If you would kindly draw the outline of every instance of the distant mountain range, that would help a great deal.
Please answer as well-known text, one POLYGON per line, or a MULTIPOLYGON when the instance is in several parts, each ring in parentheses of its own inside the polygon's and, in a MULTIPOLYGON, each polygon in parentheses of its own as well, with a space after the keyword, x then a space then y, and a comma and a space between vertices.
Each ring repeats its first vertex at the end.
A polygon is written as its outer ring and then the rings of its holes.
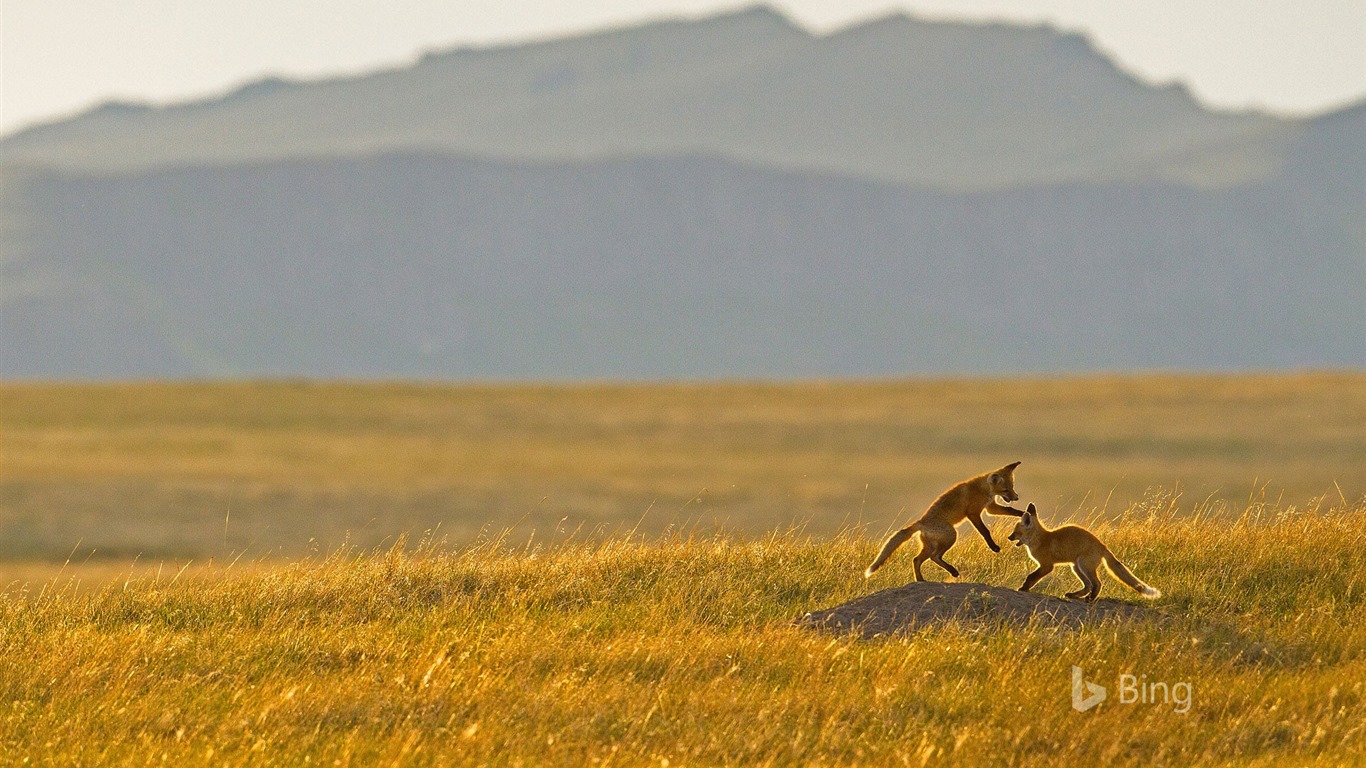
POLYGON ((1080 37, 1044 27, 945 23, 895 16, 817 37, 764 8, 696 21, 669 21, 548 42, 432 54, 405 69, 319 82, 260 81, 215 99, 164 107, 112 104, 0 140, 0 377, 305 376, 515 378, 781 377, 1147 369, 1358 367, 1366 364, 1366 103, 1307 121, 1206 111, 1180 87, 1152 88, 1125 75, 1080 37))

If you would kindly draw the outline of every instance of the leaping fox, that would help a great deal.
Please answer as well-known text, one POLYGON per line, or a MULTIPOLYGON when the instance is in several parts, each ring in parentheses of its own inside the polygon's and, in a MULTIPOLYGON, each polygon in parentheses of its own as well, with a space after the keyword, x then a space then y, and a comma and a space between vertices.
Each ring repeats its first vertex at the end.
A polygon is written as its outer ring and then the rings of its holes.
POLYGON ((1138 579, 1101 541, 1086 529, 1075 525, 1067 525, 1050 531, 1039 521, 1035 505, 1030 503, 1009 538, 1019 546, 1024 546, 1038 567, 1026 577, 1020 591, 1028 592, 1039 580, 1050 573, 1057 564, 1064 563, 1070 565, 1074 573, 1083 583, 1083 588, 1066 594, 1068 598, 1084 598, 1088 602, 1095 602, 1100 590, 1099 567, 1102 561, 1116 577, 1147 599, 1161 598, 1161 592, 1138 579))
POLYGON ((956 578, 960 572, 942 558, 956 540, 955 526, 965 519, 970 520, 994 553, 1001 551, 981 518, 982 512, 1019 517, 1024 513, 996 501, 998 495, 1008 503, 1020 499, 1013 487, 1013 471, 1022 462, 1015 462, 998 470, 974 477, 959 483, 941 494, 915 523, 896 532, 888 539, 875 559, 865 570, 865 579, 878 570, 899 546, 917 533, 921 536, 921 549, 912 562, 917 581, 924 581, 920 566, 927 559, 932 560, 956 578))

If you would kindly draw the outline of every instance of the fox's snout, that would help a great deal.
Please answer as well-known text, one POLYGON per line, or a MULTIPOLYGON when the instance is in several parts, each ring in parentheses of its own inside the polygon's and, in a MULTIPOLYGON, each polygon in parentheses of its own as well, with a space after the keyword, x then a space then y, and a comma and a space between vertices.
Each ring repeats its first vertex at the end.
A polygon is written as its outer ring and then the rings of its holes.
POLYGON ((1019 500, 1018 494, 1012 490, 1006 490, 999 495, 1007 502, 1015 502, 1019 500))

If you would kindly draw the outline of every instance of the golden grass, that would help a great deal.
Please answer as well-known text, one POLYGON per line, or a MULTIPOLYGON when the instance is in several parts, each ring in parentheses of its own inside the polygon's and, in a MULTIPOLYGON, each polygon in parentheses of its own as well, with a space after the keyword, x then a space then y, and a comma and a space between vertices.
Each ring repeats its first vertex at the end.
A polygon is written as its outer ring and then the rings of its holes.
MULTIPOLYGON (((120 580, 100 589, 79 589, 67 578, 19 589, 0 602, 0 752, 8 763, 107 765, 303 765, 929 765, 1155 764, 1332 765, 1366 761, 1366 621, 1366 505, 1249 505, 1232 516, 1155 496, 1098 524, 1099 532, 1139 575, 1166 592, 1147 619, 1068 630, 1038 626, 947 625, 903 638, 863 641, 795 628, 795 616, 909 578, 909 558, 895 557, 871 584, 859 576, 878 542, 861 530, 821 536, 615 538, 524 549, 498 539, 454 550, 435 545, 362 554, 347 552, 259 569, 223 568, 120 580), (1114 680, 1125 673, 1194 688, 1188 713, 1170 704, 1120 704, 1114 680), (1070 667, 1111 688, 1108 702, 1082 714, 1070 707, 1070 667)), ((953 552, 967 579, 1015 586, 1029 568, 1019 549, 992 556, 980 542, 966 542, 953 552)), ((1042 583, 1055 596, 1072 586, 1061 573, 1042 583)), ((1134 597, 1107 577, 1104 595, 1134 597)))
MULTIPOLYGON (((1260 376, 1154 376, 1032 380, 541 387, 293 383, 0 386, 0 763, 70 765, 454 765, 929 765, 936 764, 1289 765, 1366 763, 1366 599, 1366 373, 1260 376), (794 617, 911 578, 905 552, 867 583, 860 576, 882 537, 962 476, 1021 459, 1016 488, 1050 520, 1085 519, 1139 576, 1165 592, 1148 618, 1079 628, 954 624, 872 642, 797 629, 794 617), (1118 675, 1193 685, 1191 711, 1118 701, 1118 675), (1108 702, 1085 714, 1070 708, 1071 665, 1111 690, 1108 702), (450 543, 411 546, 397 537, 434 529, 450 543)), ((1017 587, 1030 565, 1017 548, 995 556, 967 529, 949 557, 969 580, 1017 587)), ((1074 586, 1061 570, 1040 586, 1057 596, 1074 586)), ((1137 599, 1108 577, 1103 595, 1137 599)), ((1002 541, 1011 521, 989 520, 1002 541)))
POLYGON ((1239 504, 1264 496, 1302 505, 1325 493, 1355 501, 1366 493, 1366 373, 1247 376, 1140 376, 986 381, 948 380, 847 383, 506 386, 312 383, 0 384, 0 559, 64 560, 76 547, 76 558, 143 559, 280 556, 330 551, 348 541, 367 549, 434 529, 458 543, 510 527, 518 539, 555 540, 575 531, 659 533, 682 526, 755 535, 801 522, 810 533, 828 534, 861 521, 879 533, 917 512, 953 481, 1010 461, 1024 460, 1017 479, 1023 496, 1059 519, 1098 507, 1121 510, 1157 487, 1179 488, 1187 501, 1221 500, 1239 504))

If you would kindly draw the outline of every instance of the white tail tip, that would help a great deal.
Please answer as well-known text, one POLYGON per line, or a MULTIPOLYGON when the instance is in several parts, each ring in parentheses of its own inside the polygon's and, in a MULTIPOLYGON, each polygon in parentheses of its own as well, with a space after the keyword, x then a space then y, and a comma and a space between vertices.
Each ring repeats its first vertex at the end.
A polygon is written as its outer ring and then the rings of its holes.
POLYGON ((1141 592, 1142 596, 1149 599, 1159 599, 1163 594, 1157 589, 1147 585, 1143 585, 1141 592))
POLYGON ((870 578, 874 572, 871 567, 864 570, 864 575, 865 579, 870 578))

